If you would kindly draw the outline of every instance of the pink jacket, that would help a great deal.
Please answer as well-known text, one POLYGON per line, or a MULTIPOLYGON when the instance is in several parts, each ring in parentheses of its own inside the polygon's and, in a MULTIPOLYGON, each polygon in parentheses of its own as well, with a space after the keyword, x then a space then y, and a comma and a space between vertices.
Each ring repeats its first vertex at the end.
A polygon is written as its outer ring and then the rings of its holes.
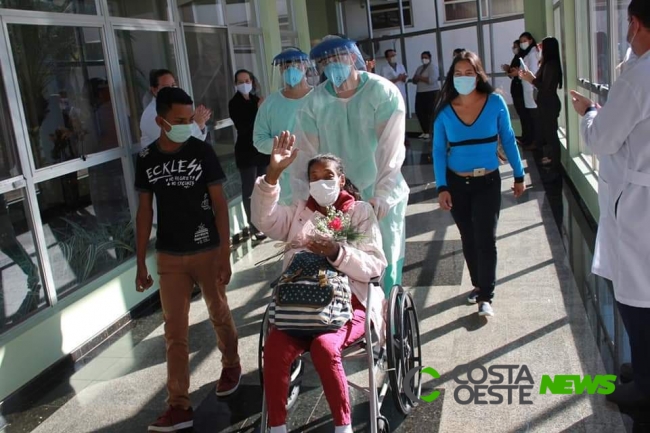
MULTIPOLYGON (((352 292, 369 313, 376 330, 382 330, 378 333, 382 341, 385 333, 384 322, 385 299, 383 289, 373 285, 372 306, 367 305, 369 283, 373 278, 381 276, 388 264, 382 248, 382 239, 378 223, 371 205, 366 202, 359 201, 354 203, 349 212, 353 226, 365 234, 365 239, 354 246, 348 244, 342 245, 339 255, 335 261, 331 262, 335 268, 348 276, 352 292)), ((290 206, 278 205, 280 190, 279 184, 274 186, 267 183, 263 177, 259 177, 254 188, 251 205, 252 221, 256 228, 273 239, 290 243, 292 248, 285 254, 283 268, 286 269, 293 255, 307 249, 303 246, 309 241, 309 236, 314 228, 315 217, 322 215, 307 208, 305 200, 296 201, 290 206)))

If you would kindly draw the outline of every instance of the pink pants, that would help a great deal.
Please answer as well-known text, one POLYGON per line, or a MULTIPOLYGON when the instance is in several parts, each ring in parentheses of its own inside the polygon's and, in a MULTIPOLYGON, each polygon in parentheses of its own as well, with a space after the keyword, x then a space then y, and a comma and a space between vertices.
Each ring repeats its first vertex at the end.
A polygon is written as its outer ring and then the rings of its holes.
POLYGON ((312 362, 321 380, 326 397, 336 426, 342 426, 351 424, 349 395, 346 375, 343 367, 341 358, 342 350, 365 335, 365 310, 363 305, 353 296, 352 305, 354 313, 352 319, 341 329, 335 332, 326 333, 312 339, 306 338, 296 338, 276 329, 272 329, 264 345, 264 389, 269 417, 269 426, 274 427, 286 424, 287 413, 286 408, 290 376, 290 366, 301 353, 310 350, 312 362))

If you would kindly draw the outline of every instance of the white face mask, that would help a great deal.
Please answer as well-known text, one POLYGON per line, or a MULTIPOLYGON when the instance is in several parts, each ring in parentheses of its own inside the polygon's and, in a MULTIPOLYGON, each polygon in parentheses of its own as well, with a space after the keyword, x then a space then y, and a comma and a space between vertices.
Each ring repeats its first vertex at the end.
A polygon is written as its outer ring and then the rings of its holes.
POLYGON ((236 87, 239 92, 244 95, 248 95, 252 90, 252 84, 250 83, 241 83, 243 84, 238 84, 236 87))
POLYGON ((428 65, 430 63, 430 59, 424 58, 422 60, 422 64, 424 65, 428 65))
POLYGON ((526 50, 530 47, 530 43, 528 42, 524 42, 520 44, 521 50, 525 51, 526 50))
POLYGON ((331 180, 321 180, 313 182, 310 182, 310 194, 321 207, 328 207, 335 203, 340 194, 339 179, 335 179, 331 180))

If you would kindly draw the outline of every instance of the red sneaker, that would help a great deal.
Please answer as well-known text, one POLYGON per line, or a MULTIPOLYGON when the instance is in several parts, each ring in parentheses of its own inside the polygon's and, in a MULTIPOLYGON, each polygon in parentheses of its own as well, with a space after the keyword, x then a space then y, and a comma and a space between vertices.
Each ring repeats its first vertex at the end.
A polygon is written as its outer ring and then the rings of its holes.
POLYGON ((157 420, 148 427, 148 431, 153 432, 174 432, 193 427, 193 411, 191 407, 185 410, 171 407, 168 408, 157 420))
POLYGON ((220 378, 217 384, 216 393, 217 397, 223 397, 228 396, 234 393, 238 388, 240 382, 241 376, 241 366, 236 366, 238 367, 223 368, 221 374, 220 378))

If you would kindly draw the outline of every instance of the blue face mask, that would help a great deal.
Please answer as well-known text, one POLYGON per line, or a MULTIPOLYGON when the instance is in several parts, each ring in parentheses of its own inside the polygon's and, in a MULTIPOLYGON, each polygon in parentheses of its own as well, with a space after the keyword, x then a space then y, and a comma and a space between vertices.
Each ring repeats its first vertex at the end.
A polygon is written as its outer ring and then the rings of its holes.
POLYGON ((304 72, 301 70, 293 66, 292 66, 283 71, 283 76, 285 83, 291 87, 297 86, 302 80, 304 76, 304 72))
POLYGON ((324 72, 327 78, 333 83, 335 87, 339 87, 347 80, 350 75, 351 71, 351 65, 335 62, 327 65, 324 72))
POLYGON ((185 143, 192 135, 192 124, 172 125, 164 119, 162 120, 171 127, 171 131, 165 131, 166 135, 172 142, 179 143, 185 143))
POLYGON ((468 95, 472 93, 476 88, 477 82, 477 78, 472 76, 455 76, 454 79, 454 86, 457 92, 462 95, 468 95))

